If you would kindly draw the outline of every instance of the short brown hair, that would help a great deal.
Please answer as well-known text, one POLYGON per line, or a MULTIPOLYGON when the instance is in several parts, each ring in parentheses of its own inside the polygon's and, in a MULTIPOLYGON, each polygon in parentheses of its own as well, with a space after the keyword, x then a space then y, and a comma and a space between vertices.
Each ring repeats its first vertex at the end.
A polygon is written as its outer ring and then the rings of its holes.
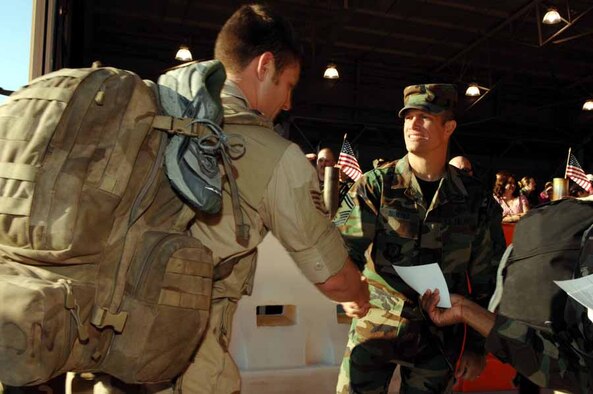
POLYGON ((286 66, 295 63, 302 63, 302 50, 298 41, 296 33, 288 20, 275 12, 267 6, 256 4, 252 5, 243 5, 226 22, 219 33, 215 45, 215 58, 221 61, 228 72, 239 73, 256 57, 268 51, 273 54, 277 73, 281 72, 286 66))

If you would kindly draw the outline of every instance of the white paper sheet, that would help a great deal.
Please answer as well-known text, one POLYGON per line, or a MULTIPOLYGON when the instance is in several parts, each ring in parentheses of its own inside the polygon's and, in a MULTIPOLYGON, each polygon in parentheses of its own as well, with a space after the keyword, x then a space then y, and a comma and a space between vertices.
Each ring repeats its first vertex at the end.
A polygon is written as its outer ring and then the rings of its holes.
POLYGON ((399 266, 393 266, 396 272, 402 279, 402 280, 421 295, 427 290, 439 289, 440 295, 440 300, 437 306, 444 308, 450 308, 451 304, 450 297, 447 285, 441 269, 437 263, 427 264, 426 265, 405 267, 399 266))
POLYGON ((587 276, 575 279, 560 281, 554 281, 559 287, 563 289, 566 293, 584 306, 590 309, 593 309, 593 274, 587 276))

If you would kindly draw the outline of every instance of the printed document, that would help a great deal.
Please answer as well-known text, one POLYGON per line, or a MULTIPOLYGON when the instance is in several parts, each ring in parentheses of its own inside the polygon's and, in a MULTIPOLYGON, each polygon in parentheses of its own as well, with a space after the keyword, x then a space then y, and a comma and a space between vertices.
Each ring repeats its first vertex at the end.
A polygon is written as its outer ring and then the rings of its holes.
POLYGON ((554 281, 559 287, 563 289, 566 293, 577 301, 584 306, 590 309, 593 309, 593 274, 587 276, 575 279, 560 281, 554 281))
POLYGON ((447 285, 441 269, 437 263, 433 263, 419 266, 393 266, 396 272, 406 284, 416 291, 422 296, 426 290, 434 291, 434 289, 438 289, 440 294, 440 300, 437 306, 444 308, 450 308, 451 304, 450 297, 447 285))

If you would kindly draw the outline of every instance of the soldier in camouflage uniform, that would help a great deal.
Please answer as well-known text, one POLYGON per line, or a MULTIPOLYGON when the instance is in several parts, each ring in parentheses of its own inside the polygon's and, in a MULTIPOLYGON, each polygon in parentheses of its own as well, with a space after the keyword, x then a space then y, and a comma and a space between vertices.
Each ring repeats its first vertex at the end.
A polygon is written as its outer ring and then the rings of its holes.
MULTIPOLYGON (((427 291, 422 298, 422 307, 439 327, 460 323, 469 325, 486 338, 486 349, 504 362, 511 364, 518 372, 539 386, 567 391, 573 393, 593 393, 593 309, 588 309, 569 296, 563 306, 554 301, 553 308, 563 308, 561 318, 551 322, 547 330, 535 328, 526 323, 493 313, 465 298, 456 294, 451 294, 452 308, 448 309, 436 308, 440 298, 438 292, 427 291)), ((581 246, 580 256, 577 265, 574 269, 575 277, 593 275, 593 235, 589 233, 586 241, 581 246)), ((500 282, 500 290, 504 291, 504 282, 500 282)), ((582 199, 593 202, 593 196, 582 199)))
MULTIPOLYGON (((593 393, 593 371, 590 358, 593 341, 589 322, 588 332, 584 326, 587 320, 587 312, 583 309, 578 332, 572 331, 570 336, 536 329, 523 322, 492 313, 459 295, 451 294, 452 308, 448 309, 437 308, 439 297, 438 291, 427 291, 422 298, 422 305, 432 320, 440 326, 462 323, 468 324, 486 338, 486 349, 504 362, 511 364, 518 372, 540 386, 576 393, 593 393), (589 353, 589 360, 584 356, 589 353)), ((589 321, 593 316, 593 310, 589 310, 589 321)))
MULTIPOLYGON (((448 141, 456 126, 453 110, 458 99, 454 85, 430 84, 409 86, 404 91, 404 107, 398 115, 405 118, 404 137, 408 154, 403 158, 366 173, 353 187, 334 218, 348 248, 350 256, 367 277, 371 294, 371 308, 365 317, 353 320, 337 386, 337 393, 386 393, 395 367, 400 364, 402 376, 401 393, 443 393, 451 386, 464 335, 463 327, 439 329, 424 317, 418 304, 418 296, 395 272, 393 265, 412 266, 437 262, 442 268, 449 290, 466 295, 482 305, 486 305, 493 290, 497 264, 493 251, 493 231, 501 240, 500 214, 487 189, 476 179, 447 164, 448 141)), ((479 375, 484 365, 484 340, 472 330, 468 330, 465 352, 460 359, 457 376, 471 379, 479 375)), ((344 309, 348 314, 351 305, 344 303, 344 309)))

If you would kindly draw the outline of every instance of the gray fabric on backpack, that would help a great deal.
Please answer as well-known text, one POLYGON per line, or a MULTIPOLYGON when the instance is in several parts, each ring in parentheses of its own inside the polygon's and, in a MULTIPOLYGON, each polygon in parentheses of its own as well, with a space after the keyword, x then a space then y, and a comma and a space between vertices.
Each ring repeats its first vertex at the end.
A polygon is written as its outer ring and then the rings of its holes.
MULTIPOLYGON (((218 165, 218 155, 228 155, 234 158, 240 157, 244 152, 242 141, 237 141, 238 136, 226 136, 220 127, 224 115, 220 95, 226 76, 222 63, 213 60, 205 62, 188 64, 170 71, 160 77, 158 81, 159 96, 163 111, 171 116, 195 119, 192 123, 199 123, 207 127, 211 133, 203 136, 176 135, 171 138, 165 154, 165 164, 166 172, 174 188, 192 207, 207 213, 218 213, 222 205, 222 191, 221 176, 218 165)), ((229 179, 232 183, 235 179, 229 179)))
POLYGON ((506 266, 508 259, 512 251, 512 244, 509 244, 504 253, 500 261, 499 266, 497 270, 496 281, 496 287, 494 292, 489 302, 488 309, 489 311, 494 313, 498 307, 502 298, 503 293, 504 289, 503 287, 504 279, 504 270, 506 266))

